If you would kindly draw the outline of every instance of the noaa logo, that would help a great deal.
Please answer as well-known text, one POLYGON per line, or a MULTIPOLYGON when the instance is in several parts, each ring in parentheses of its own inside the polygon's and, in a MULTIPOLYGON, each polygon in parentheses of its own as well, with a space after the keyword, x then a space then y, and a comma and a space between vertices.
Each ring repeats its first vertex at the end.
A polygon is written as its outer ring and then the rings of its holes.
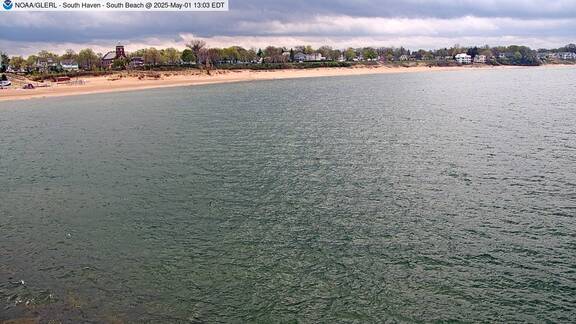
POLYGON ((13 7, 13 2, 10 0, 4 0, 3 4, 3 8, 6 10, 11 10, 13 7))

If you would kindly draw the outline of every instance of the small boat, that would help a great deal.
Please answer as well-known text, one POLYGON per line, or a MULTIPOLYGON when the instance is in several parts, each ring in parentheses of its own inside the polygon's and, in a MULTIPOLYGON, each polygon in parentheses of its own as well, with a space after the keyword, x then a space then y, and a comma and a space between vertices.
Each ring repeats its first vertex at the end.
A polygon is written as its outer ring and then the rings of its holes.
POLYGON ((4 80, 6 81, 0 81, 0 87, 6 87, 11 85, 11 82, 8 80, 4 80))

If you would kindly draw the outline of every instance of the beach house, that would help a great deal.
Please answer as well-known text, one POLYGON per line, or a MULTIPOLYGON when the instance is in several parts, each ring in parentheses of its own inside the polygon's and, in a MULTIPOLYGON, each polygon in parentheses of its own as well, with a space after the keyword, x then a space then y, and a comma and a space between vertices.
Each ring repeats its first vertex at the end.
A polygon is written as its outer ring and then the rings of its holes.
POLYGON ((102 62, 102 66, 106 67, 110 67, 115 60, 120 59, 126 59, 127 57, 124 50, 124 46, 120 45, 117 45, 115 51, 111 51, 104 55, 101 60, 102 62))
POLYGON ((133 68, 136 67, 140 67, 145 65, 145 61, 143 57, 132 57, 130 60, 129 66, 133 68))
POLYGON ((46 72, 54 70, 56 70, 58 66, 58 64, 55 59, 51 57, 46 57, 48 58, 38 58, 35 65, 36 69, 40 72, 46 72))
POLYGON ((299 52, 295 54, 294 55, 294 61, 298 62, 302 62, 306 60, 307 57, 306 54, 299 52))
POLYGON ((471 64, 472 62, 472 56, 469 55, 465 53, 460 53, 455 56, 455 60, 459 63, 462 64, 471 64))
POLYGON ((319 53, 305 54, 301 52, 299 52, 294 55, 294 61, 296 62, 315 61, 322 61, 326 59, 319 53))
POLYGON ((559 53, 558 54, 558 58, 564 60, 576 60, 576 53, 568 52, 561 52, 559 53))
POLYGON ((289 61, 291 56, 291 52, 289 51, 284 51, 283 50, 282 55, 285 59, 283 60, 288 61, 289 61))
POLYGON ((327 59, 321 55, 323 54, 319 53, 315 53, 311 54, 310 58, 314 61, 323 61, 327 59))
POLYGON ((486 55, 476 55, 474 58, 474 63, 483 64, 485 64, 487 60, 487 59, 486 55))
POLYGON ((513 59, 514 57, 514 53, 504 52, 506 53, 500 53, 498 56, 499 59, 513 59))
POLYGON ((67 60, 62 60, 60 63, 61 68, 66 71, 77 71, 79 70, 79 66, 77 62, 73 60, 69 59, 67 60))

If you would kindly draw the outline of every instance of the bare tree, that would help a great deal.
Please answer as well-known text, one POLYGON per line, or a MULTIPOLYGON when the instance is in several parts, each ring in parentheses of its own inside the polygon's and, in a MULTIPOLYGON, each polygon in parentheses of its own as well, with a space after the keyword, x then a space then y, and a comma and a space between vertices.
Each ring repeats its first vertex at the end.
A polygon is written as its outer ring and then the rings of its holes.
POLYGON ((203 63, 208 75, 210 75, 211 68, 221 59, 220 54, 220 50, 216 48, 203 48, 199 50, 198 59, 198 63, 201 68, 203 63))
POLYGON ((200 55, 199 55, 202 49, 206 46, 206 42, 202 40, 197 39, 193 39, 185 46, 187 47, 192 51, 196 58, 196 63, 200 65, 200 55))

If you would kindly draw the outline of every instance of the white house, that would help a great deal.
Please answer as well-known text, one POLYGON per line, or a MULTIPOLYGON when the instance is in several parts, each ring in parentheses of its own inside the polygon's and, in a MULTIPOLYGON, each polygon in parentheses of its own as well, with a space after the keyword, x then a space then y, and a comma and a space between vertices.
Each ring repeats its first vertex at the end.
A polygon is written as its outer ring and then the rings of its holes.
POLYGON ((11 66, 9 68, 8 66, 7 72, 12 73, 26 73, 27 71, 24 67, 20 67, 19 69, 17 69, 11 66))
POLYGON ((298 62, 311 61, 322 61, 326 59, 319 53, 306 54, 299 52, 294 55, 294 61, 298 62))
POLYGON ((471 64, 472 62, 472 56, 469 55, 465 53, 460 53, 455 56, 456 61, 461 64, 471 64))
POLYGON ((476 55, 474 58, 474 63, 484 64, 486 63, 487 59, 486 55, 476 55))
POLYGON ((63 60, 60 64, 63 70, 68 71, 77 71, 79 70, 79 66, 77 62, 73 60, 63 60))
POLYGON ((576 60, 576 53, 568 52, 560 52, 562 53, 558 53, 558 57, 563 60, 576 60))
POLYGON ((321 61, 325 60, 321 53, 314 53, 309 55, 308 56, 308 60, 313 61, 321 61))
POLYGON ((499 59, 513 59, 514 57, 514 53, 500 53, 499 55, 499 59))

